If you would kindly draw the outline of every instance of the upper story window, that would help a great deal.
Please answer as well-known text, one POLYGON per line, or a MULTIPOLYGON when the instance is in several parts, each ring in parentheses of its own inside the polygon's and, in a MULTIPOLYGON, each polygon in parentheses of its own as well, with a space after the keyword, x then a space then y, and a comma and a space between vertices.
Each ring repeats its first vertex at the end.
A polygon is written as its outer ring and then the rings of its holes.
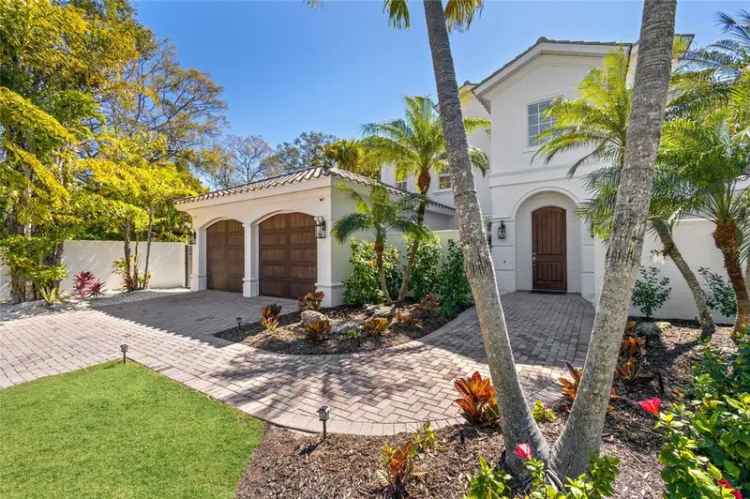
POLYGON ((543 131, 549 129, 553 124, 552 118, 545 116, 545 112, 551 105, 554 100, 550 99, 527 105, 528 123, 528 146, 532 147, 540 144, 539 136, 543 131))
POLYGON ((451 174, 443 172, 445 173, 441 173, 438 177, 438 189, 441 190, 448 190, 452 188, 450 175, 451 174))

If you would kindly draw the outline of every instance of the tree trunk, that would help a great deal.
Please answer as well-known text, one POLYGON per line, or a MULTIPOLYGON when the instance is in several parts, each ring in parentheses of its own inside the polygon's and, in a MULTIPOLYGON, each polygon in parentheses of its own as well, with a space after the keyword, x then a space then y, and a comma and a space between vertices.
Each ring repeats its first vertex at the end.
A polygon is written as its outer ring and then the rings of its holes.
POLYGON ((132 290, 131 280, 132 278, 131 261, 130 233, 131 227, 129 219, 125 224, 124 229, 123 247, 124 257, 124 268, 123 283, 127 292, 132 290))
MULTIPOLYGON (((413 272, 420 244, 420 240, 415 238, 410 245, 406 266, 403 273, 403 278, 398 297, 398 301, 404 301, 409 291, 413 272)), ((424 218, 426 210, 427 200, 427 190, 421 191, 422 174, 420 176, 420 184, 421 198, 417 207, 416 214, 416 223, 420 225, 424 224, 424 218)), ((429 179, 426 188, 429 189, 429 179)))
POLYGON ((722 253, 726 270, 736 296, 737 308, 734 330, 735 334, 743 333, 750 324, 750 298, 748 295, 748 290, 740 260, 740 247, 738 237, 738 229, 734 221, 723 223, 717 223, 713 235, 716 246, 722 253))
MULTIPOLYGON (((531 415, 518 378, 499 294, 494 267, 486 240, 483 220, 475 189, 450 45, 441 1, 423 0, 438 95, 441 119, 447 147, 449 166, 456 206, 461 248, 463 252, 466 275, 471 286, 491 374, 496 389, 500 415, 500 421, 506 449, 514 449, 518 443, 528 443, 538 457, 548 461, 549 455, 548 445, 531 415)), ((520 470, 522 466, 512 452, 507 452, 506 457, 513 470, 520 470)))
POLYGON ((152 236, 153 214, 151 210, 149 210, 148 215, 147 236, 146 253, 145 258, 143 279, 144 281, 144 288, 148 288, 150 279, 149 272, 149 264, 151 249, 152 236))
POLYGON ((381 291, 382 291, 386 303, 391 303, 391 298, 388 290, 384 266, 384 255, 385 245, 382 236, 377 236, 374 246, 374 250, 376 255, 376 265, 378 272, 378 277, 381 291))
POLYGON ((671 70, 671 62, 676 4, 676 0, 646 0, 644 3, 639 52, 625 154, 625 162, 615 203, 613 231, 607 253, 604 281, 597 309, 582 378, 569 418, 553 450, 553 465, 561 477, 574 477, 586 470, 591 457, 598 453, 615 369, 628 314, 634 282, 640 263, 655 170, 655 163, 671 70))
POLYGON ((663 254, 670 258, 678 269, 688 286, 692 294, 698 313, 699 321, 701 325, 703 338, 709 338, 715 333, 715 324, 712 318, 711 312, 706 302, 706 298, 697 278, 692 270, 684 259, 680 251, 673 240, 670 226, 663 219, 652 219, 651 224, 661 240, 663 247, 663 254))

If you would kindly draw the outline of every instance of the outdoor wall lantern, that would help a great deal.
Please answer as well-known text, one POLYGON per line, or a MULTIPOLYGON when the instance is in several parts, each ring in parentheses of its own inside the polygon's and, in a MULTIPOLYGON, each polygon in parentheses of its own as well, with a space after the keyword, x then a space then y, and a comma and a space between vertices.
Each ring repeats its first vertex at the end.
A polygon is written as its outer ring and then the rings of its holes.
POLYGON ((501 240, 505 240, 506 238, 506 227, 504 221, 501 221, 498 227, 497 236, 497 238, 501 240))
POLYGON ((126 358, 128 349, 128 345, 126 344, 121 344, 120 347, 120 351, 122 352, 123 358, 123 364, 127 363, 126 362, 126 358))
POLYGON ((316 229, 316 235, 318 239, 325 239, 327 234, 326 227, 326 221, 324 217, 320 216, 314 217, 316 229))
POLYGON ((323 434, 322 439, 325 440, 327 435, 327 422, 331 416, 331 408, 328 406, 321 406, 318 410, 319 419, 322 423, 323 430, 323 434))

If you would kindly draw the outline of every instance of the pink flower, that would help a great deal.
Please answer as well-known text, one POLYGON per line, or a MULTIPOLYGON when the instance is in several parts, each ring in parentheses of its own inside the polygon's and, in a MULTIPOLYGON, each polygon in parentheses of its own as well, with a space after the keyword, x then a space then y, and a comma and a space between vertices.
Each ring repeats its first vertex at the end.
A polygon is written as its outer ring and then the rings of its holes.
POLYGON ((743 499, 743 495, 740 490, 734 488, 731 483, 727 480, 726 479, 722 479, 717 482, 717 484, 721 486, 723 488, 730 490, 735 498, 736 499, 743 499))
POLYGON ((514 453, 515 455, 522 460, 528 460, 532 458, 532 452, 530 446, 526 443, 521 443, 516 446, 514 453))
POLYGON ((659 398, 651 398, 638 402, 638 403, 643 410, 655 416, 659 416, 661 401, 659 398))

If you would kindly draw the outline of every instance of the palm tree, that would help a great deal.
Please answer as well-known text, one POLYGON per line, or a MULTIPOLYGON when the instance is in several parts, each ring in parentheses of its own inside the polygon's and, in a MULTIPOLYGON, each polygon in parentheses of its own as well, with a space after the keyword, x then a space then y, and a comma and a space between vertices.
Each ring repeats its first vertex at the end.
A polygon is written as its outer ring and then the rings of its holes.
POLYGON ((580 98, 573 100, 557 100, 547 111, 547 115, 553 119, 553 126, 540 134, 541 145, 532 158, 543 157, 546 163, 561 153, 586 147, 592 150, 576 160, 567 173, 572 177, 581 165, 591 162, 605 162, 621 169, 624 165, 624 153, 633 92, 627 85, 630 55, 623 49, 618 49, 605 56, 602 66, 589 72, 579 85, 580 98))
POLYGON ((351 139, 342 139, 323 147, 323 154, 326 160, 338 167, 349 171, 375 179, 379 179, 382 161, 374 151, 364 145, 362 141, 351 139))
POLYGON ((662 160, 666 167, 690 183, 690 196, 695 206, 693 212, 715 224, 713 236, 715 244, 723 255, 725 267, 737 299, 737 313, 734 330, 736 335, 744 332, 750 323, 750 297, 741 262, 744 242, 750 233, 750 190, 738 188, 738 180, 746 177, 750 152, 750 137, 735 133, 737 126, 729 109, 718 109, 706 115, 700 114, 691 118, 681 118, 670 121, 665 129, 662 160))
MULTIPOLYGON (((423 223, 428 200, 427 196, 432 180, 432 174, 440 173, 447 168, 447 160, 446 145, 441 122, 434 103, 429 97, 405 97, 406 111, 405 118, 382 123, 372 123, 364 126, 363 130, 366 137, 363 141, 364 145, 376 154, 384 162, 390 163, 395 167, 396 179, 401 182, 412 175, 416 177, 419 200, 416 209, 416 220, 419 225, 423 223)), ((411 276, 420 242, 416 240, 410 244, 409 253, 398 300, 404 300, 409 290, 411 276)), ((488 168, 488 158, 479 148, 469 147, 469 153, 472 165, 485 174, 488 168)), ((490 126, 489 120, 477 118, 464 118, 464 125, 467 132, 490 126)))
POLYGON ((377 185, 371 188, 369 199, 365 199, 361 194, 352 188, 344 186, 339 188, 349 191, 356 204, 356 212, 347 215, 336 222, 333 227, 332 234, 339 242, 343 242, 357 231, 372 231, 374 235, 374 248, 380 288, 386 303, 391 301, 386 282, 384 264, 384 253, 388 230, 395 230, 415 238, 425 237, 427 232, 424 226, 415 222, 412 216, 414 209, 412 196, 404 196, 396 202, 391 200, 388 191, 384 186, 377 185))
MULTIPOLYGON (((622 50, 616 50, 605 56, 601 68, 593 69, 579 84, 580 97, 573 100, 558 100, 546 112, 554 120, 553 125, 541 134, 542 144, 533 157, 542 156, 548 162, 560 153, 586 148, 592 149, 575 161, 568 173, 573 176, 581 165, 591 162, 602 162, 608 165, 594 172, 587 177, 589 191, 595 193, 591 204, 582 212, 599 228, 598 235, 604 239, 609 236, 619 180, 619 174, 624 166, 627 133, 633 92, 628 86, 629 54, 622 50)), ((691 291, 698 313, 703 335, 710 336, 716 329, 703 291, 697 278, 684 259, 672 236, 672 230, 678 214, 685 208, 679 204, 687 199, 677 196, 677 191, 671 191, 671 182, 663 182, 660 189, 655 189, 649 213, 649 225, 661 241, 664 255, 669 256, 680 272, 691 291)))

